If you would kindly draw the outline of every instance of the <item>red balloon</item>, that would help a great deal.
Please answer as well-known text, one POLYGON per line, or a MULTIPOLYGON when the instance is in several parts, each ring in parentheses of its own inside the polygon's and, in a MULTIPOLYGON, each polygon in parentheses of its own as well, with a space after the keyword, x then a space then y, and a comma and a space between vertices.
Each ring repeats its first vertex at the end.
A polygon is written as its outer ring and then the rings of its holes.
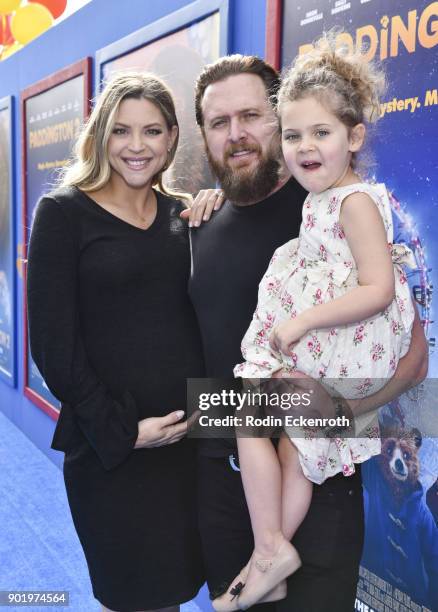
POLYGON ((10 26, 11 16, 0 16, 0 45, 6 46, 10 45, 15 41, 14 37, 11 32, 10 26))
POLYGON ((67 4, 67 0, 28 0, 32 3, 37 3, 45 6, 51 13, 55 20, 56 19, 61 16, 65 9, 67 4))

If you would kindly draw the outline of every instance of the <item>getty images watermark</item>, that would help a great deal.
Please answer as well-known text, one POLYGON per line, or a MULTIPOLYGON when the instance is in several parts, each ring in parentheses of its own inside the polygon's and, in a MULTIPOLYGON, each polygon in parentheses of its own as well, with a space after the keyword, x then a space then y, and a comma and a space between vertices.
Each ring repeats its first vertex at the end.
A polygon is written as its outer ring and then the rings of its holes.
POLYGON ((311 407, 312 391, 300 393, 284 393, 253 391, 249 389, 240 392, 233 390, 222 389, 221 392, 200 393, 198 404, 199 411, 209 411, 212 407, 233 408, 236 412, 232 415, 228 414, 221 417, 201 414, 198 422, 201 427, 243 427, 274 427, 320 428, 333 427, 346 428, 350 426, 350 420, 344 415, 332 418, 297 416, 286 414, 282 416, 276 416, 269 414, 262 416, 246 413, 248 408, 280 409, 285 412, 297 407, 311 407), (242 416, 241 412, 246 412, 242 416))
POLYGON ((351 425, 351 419, 344 414, 336 414, 331 408, 331 416, 321 415, 314 405, 314 389, 296 390, 291 383, 288 390, 284 390, 285 381, 262 380, 254 381, 203 379, 190 379, 188 386, 188 398, 190 429, 189 435, 196 437, 212 437, 225 438, 240 435, 259 437, 276 435, 274 430, 293 429, 297 437, 304 436, 309 430, 320 431, 321 437, 329 429, 347 430, 351 425))

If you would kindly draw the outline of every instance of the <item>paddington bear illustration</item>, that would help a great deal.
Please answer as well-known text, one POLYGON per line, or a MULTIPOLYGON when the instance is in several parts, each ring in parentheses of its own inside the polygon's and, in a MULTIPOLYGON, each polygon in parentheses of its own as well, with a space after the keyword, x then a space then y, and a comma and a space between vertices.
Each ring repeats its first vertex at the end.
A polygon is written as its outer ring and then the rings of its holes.
POLYGON ((409 595, 415 603, 425 606, 434 611, 438 611, 438 530, 434 518, 425 502, 422 485, 419 480, 419 464, 418 451, 423 440, 417 428, 410 431, 395 429, 383 431, 381 454, 364 463, 362 469, 365 493, 366 533, 362 564, 373 572, 409 595))
POLYGON ((426 494, 426 502, 438 526, 438 478, 429 489, 426 494))

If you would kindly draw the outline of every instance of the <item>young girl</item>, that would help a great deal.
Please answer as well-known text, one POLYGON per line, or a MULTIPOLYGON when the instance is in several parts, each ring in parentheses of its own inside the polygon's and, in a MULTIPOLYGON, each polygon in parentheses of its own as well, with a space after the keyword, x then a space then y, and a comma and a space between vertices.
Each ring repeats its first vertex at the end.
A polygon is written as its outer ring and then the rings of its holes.
MULTIPOLYGON (((278 104, 284 158, 291 173, 310 192, 305 202, 299 238, 284 245, 277 250, 260 285, 257 309, 242 344, 242 352, 246 361, 235 368, 235 375, 246 378, 265 378, 302 372, 315 378, 331 378, 330 384, 342 395, 352 398, 376 392, 395 371, 399 359, 408 351, 414 312, 401 262, 414 265, 412 253, 403 245, 393 245, 391 210, 385 186, 363 183, 355 170, 356 155, 363 145, 367 122, 375 121, 379 113, 379 96, 384 86, 384 75, 358 53, 352 54, 337 48, 333 35, 324 35, 312 51, 296 59, 280 88, 278 104)), ((255 548, 250 561, 233 582, 229 591, 212 603, 217 610, 245 609, 260 601, 272 601, 286 596, 285 578, 301 566, 299 555, 289 541, 307 513, 312 494, 312 482, 318 484, 340 472, 349 477, 355 470, 354 464, 362 462, 381 452, 375 418, 361 438, 281 437, 277 455, 269 438, 237 438, 242 477, 254 534, 255 548)), ((358 433, 365 428, 356 423, 358 433)), ((293 429, 288 436, 297 436, 293 429)))

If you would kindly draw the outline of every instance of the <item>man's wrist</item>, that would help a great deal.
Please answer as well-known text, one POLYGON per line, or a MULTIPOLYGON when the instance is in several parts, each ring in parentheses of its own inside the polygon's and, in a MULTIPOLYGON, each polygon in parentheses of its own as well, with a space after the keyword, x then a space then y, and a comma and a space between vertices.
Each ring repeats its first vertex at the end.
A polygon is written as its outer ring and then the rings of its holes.
POLYGON ((352 429, 353 425, 353 413, 347 401, 341 397, 332 397, 332 402, 334 409, 334 417, 338 423, 333 427, 327 427, 325 430, 325 437, 336 437, 345 435, 346 432, 352 429))
POLYGON ((352 419, 363 411, 364 401, 365 398, 355 399, 350 399, 340 398, 343 400, 347 412, 351 414, 352 419))

